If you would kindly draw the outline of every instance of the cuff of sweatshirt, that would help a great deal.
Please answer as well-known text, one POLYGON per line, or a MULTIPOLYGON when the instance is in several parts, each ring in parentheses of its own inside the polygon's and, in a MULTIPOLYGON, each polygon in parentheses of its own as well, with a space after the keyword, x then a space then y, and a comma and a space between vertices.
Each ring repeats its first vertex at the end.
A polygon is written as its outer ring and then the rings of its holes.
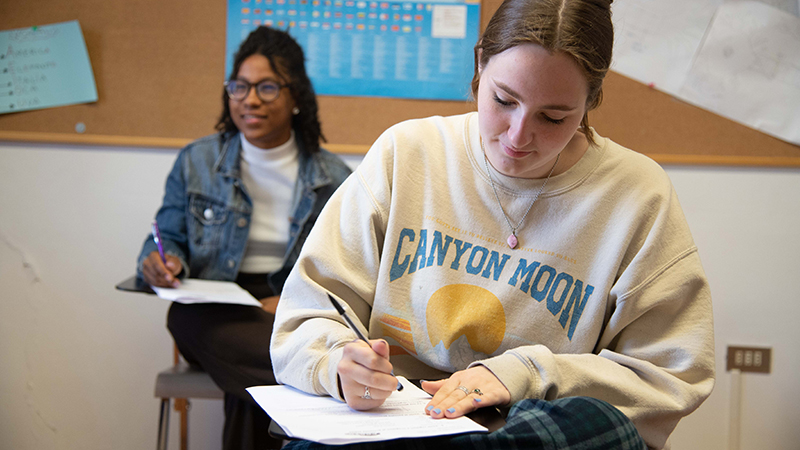
POLYGON ((343 355, 343 348, 346 343, 342 343, 342 345, 335 347, 324 356, 318 367, 318 379, 322 389, 325 392, 318 392, 321 394, 326 394, 341 401, 346 401, 340 394, 339 390, 337 366, 343 355))
POLYGON ((517 355, 513 353, 504 353, 504 354, 488 359, 472 363, 469 367, 480 365, 485 367, 492 372, 505 387, 509 391, 511 399, 509 405, 527 398, 541 398, 536 395, 540 381, 538 373, 534 365, 525 361, 517 355))

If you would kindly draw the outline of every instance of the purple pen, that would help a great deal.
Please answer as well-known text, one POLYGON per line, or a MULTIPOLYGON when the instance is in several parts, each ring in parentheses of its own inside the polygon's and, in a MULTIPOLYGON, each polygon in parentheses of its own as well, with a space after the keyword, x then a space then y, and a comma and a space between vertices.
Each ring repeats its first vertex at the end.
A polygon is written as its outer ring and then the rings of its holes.
POLYGON ((166 265, 166 260, 164 252, 159 229, 156 221, 154 221, 152 225, 152 231, 153 239, 157 246, 160 257, 163 263, 166 265))

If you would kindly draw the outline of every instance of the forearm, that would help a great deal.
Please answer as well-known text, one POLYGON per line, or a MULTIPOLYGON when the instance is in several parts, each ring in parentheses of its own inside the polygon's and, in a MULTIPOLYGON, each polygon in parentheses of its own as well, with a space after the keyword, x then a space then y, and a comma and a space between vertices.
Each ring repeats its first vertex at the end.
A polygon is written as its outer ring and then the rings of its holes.
POLYGON ((346 326, 327 298, 328 293, 343 301, 350 315, 368 336, 368 327, 378 268, 378 254, 373 210, 358 181, 350 178, 329 201, 308 238, 296 264, 286 281, 277 310, 271 350, 278 381, 315 394, 340 397, 336 380, 336 366, 341 358, 341 348, 356 337, 346 326), (364 246, 372 247, 372 252, 364 252, 364 246))

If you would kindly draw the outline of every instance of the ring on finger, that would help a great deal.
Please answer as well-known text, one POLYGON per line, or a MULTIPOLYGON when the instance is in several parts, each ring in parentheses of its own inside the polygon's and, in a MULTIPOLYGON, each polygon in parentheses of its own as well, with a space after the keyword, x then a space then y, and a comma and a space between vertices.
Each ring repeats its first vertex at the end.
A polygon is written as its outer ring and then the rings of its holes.
POLYGON ((469 396, 470 392, 470 390, 464 386, 460 385, 456 387, 458 389, 465 393, 466 396, 469 396))
POLYGON ((364 394, 360 397, 368 400, 372 399, 368 386, 365 386, 364 394))
POLYGON ((480 396, 484 395, 484 394, 480 389, 476 388, 472 390, 472 393, 474 393, 480 396))

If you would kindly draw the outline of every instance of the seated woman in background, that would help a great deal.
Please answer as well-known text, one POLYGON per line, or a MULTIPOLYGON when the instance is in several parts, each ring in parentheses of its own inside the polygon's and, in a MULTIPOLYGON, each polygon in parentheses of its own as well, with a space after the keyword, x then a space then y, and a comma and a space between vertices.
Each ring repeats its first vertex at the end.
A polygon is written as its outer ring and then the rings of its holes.
POLYGON ((611 62, 613 35, 609 0, 506 0, 493 16, 475 49, 475 69, 472 87, 478 111, 460 116, 411 120, 392 127, 377 140, 355 172, 328 202, 288 279, 278 306, 271 350, 277 381, 317 395, 329 395, 360 411, 379 407, 396 387, 395 374, 422 381, 422 388, 434 395, 425 412, 437 419, 457 418, 482 407, 512 407, 505 427, 492 433, 435 439, 418 447, 535 448, 643 448, 664 448, 676 424, 708 398, 714 384, 714 344, 710 292, 698 253, 670 180, 656 162, 604 138, 588 125, 587 112, 600 105, 602 82, 611 62), (362 320, 371 345, 356 340, 327 298, 328 292, 344 302, 348 313, 362 320))
POLYGON ((218 133, 193 142, 180 152, 167 179, 163 203, 156 216, 167 261, 163 264, 151 235, 146 239, 138 261, 138 275, 151 286, 176 287, 182 277, 234 281, 261 300, 263 309, 237 305, 172 303, 168 316, 168 326, 180 352, 189 362, 201 366, 225 392, 225 426, 223 434, 224 449, 251 449, 278 448, 281 444, 268 436, 269 417, 253 402, 245 387, 275 383, 268 349, 276 307, 284 282, 324 204, 351 171, 339 158, 320 148, 321 131, 316 98, 305 69, 302 48, 285 32, 261 26, 247 37, 235 56, 233 71, 223 90, 223 112, 217 125, 218 133))

